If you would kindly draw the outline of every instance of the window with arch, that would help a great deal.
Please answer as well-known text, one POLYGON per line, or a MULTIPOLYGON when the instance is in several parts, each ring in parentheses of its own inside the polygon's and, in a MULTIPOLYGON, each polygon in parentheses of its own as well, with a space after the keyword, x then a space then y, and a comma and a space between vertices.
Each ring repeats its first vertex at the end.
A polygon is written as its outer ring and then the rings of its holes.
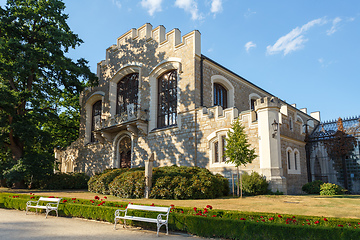
POLYGON ((92 112, 91 133, 91 142, 95 142, 96 141, 95 136, 93 131, 99 128, 100 128, 101 120, 102 102, 103 101, 99 100, 93 104, 92 108, 92 112))
POLYGON ((224 110, 225 109, 228 107, 227 98, 228 100, 227 94, 227 90, 225 87, 218 83, 214 83, 213 87, 214 93, 214 106, 222 106, 224 110))
POLYGON ((287 149, 286 155, 287 153, 287 164, 288 174, 299 174, 301 173, 300 168, 300 154, 298 149, 296 147, 293 151, 289 146, 287 149))
POLYGON ((293 131, 293 120, 291 116, 289 119, 289 127, 290 131, 293 131))
POLYGON ((177 70, 171 70, 161 75, 158 79, 158 96, 157 119, 157 127, 160 128, 175 125, 177 124, 177 70))
POLYGON ((140 73, 131 73, 122 78, 117 84, 117 97, 116 114, 127 113, 129 104, 133 104, 134 106, 134 113, 137 109, 138 97, 139 74, 140 73))

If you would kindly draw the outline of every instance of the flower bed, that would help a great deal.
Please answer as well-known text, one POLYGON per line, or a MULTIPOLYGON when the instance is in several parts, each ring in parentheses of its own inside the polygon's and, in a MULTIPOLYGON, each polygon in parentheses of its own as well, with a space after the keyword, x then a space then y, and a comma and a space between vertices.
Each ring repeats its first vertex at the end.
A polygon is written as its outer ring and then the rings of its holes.
MULTIPOLYGON (((251 212, 229 211, 213 209, 209 204, 203 208, 192 208, 178 207, 173 205, 169 219, 169 229, 176 231, 183 231, 203 237, 215 237, 235 239, 344 239, 360 239, 360 219, 350 219, 319 217, 310 216, 264 213, 251 212)), ((88 200, 73 198, 63 198, 59 208, 59 216, 71 216, 106 221, 114 223, 114 213, 117 208, 124 209, 130 202, 108 202, 106 196, 100 196, 94 195, 94 199, 88 200)), ((0 207, 11 208, 22 210, 26 208, 26 202, 30 200, 36 200, 40 197, 33 194, 27 195, 22 194, 16 195, 4 193, 0 193, 0 207)), ((142 222, 134 222, 130 224, 147 228, 154 229, 154 225, 142 222)), ((145 216, 154 217, 157 213, 148 213, 138 212, 138 216, 145 216)))

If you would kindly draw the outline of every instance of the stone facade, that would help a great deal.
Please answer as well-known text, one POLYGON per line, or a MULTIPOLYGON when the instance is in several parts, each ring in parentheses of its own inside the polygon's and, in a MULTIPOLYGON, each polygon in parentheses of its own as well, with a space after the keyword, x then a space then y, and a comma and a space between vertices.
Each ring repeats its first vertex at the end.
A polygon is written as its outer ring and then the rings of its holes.
POLYGON ((201 35, 197 30, 182 36, 177 28, 166 33, 163 25, 153 29, 150 24, 146 24, 137 29, 132 29, 118 38, 116 44, 106 49, 106 59, 98 64, 97 73, 100 85, 84 90, 80 98, 81 111, 80 138, 65 150, 55 152, 62 172, 84 172, 90 175, 108 168, 118 168, 128 157, 132 167, 144 166, 147 160, 152 159, 154 166, 164 166, 175 165, 204 167, 215 173, 219 173, 231 179, 237 171, 234 165, 225 163, 222 152, 224 148, 226 134, 234 120, 239 119, 245 128, 250 143, 258 156, 252 163, 241 167, 242 172, 256 171, 266 176, 273 191, 279 190, 287 194, 300 193, 301 187, 307 180, 306 160, 303 125, 307 122, 312 130, 319 122, 318 113, 308 115, 304 109, 300 110, 290 105, 201 54, 201 35), (176 70, 177 82, 176 93, 172 93, 176 98, 176 124, 159 127, 158 120, 160 104, 159 79, 167 73, 176 70), (119 82, 130 74, 138 74, 138 91, 135 103, 128 103, 127 110, 119 113, 117 109, 119 102, 119 82), (226 107, 214 106, 214 85, 221 85, 226 91, 226 107), (101 113, 96 120, 93 108, 97 101, 101 101, 101 113), (130 139, 131 143, 128 147, 128 152, 124 152, 120 146, 125 138, 130 139), (275 133, 273 125, 274 121, 280 127, 275 133))

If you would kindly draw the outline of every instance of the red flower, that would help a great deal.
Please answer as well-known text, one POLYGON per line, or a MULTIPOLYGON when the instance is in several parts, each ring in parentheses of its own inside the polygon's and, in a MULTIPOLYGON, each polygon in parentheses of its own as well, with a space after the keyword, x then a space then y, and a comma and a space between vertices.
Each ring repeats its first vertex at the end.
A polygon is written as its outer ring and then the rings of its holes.
POLYGON ((309 225, 310 225, 310 223, 306 223, 309 225))
POLYGON ((244 218, 240 218, 240 220, 247 220, 244 218))
POLYGON ((94 201, 92 200, 89 201, 92 203, 94 203, 94 201))
POLYGON ((307 222, 310 222, 308 221, 310 220, 306 219, 307 222))
POLYGON ((316 224, 317 224, 321 223, 318 221, 313 222, 316 224))
POLYGON ((343 225, 339 224, 340 225, 336 225, 339 227, 343 227, 343 225))
POLYGON ((263 218, 263 216, 260 216, 260 218, 263 218))
POLYGON ((286 224, 289 224, 289 222, 286 222, 286 224))
POLYGON ((212 217, 216 217, 216 215, 212 215, 212 217))
POLYGON ((169 205, 172 207, 170 208, 174 208, 174 204, 169 205))
POLYGON ((294 218, 295 218, 295 216, 291 217, 294 218))
POLYGON ((64 198, 63 203, 66 203, 68 201, 65 199, 64 198))
POLYGON ((35 197, 33 196, 31 197, 29 198, 32 199, 35 197))
POLYGON ((107 196, 104 196, 104 199, 107 199, 107 196))
POLYGON ((197 212, 197 208, 195 207, 192 209, 196 212, 197 212))
POLYGON ((209 208, 211 211, 213 207, 211 205, 207 205, 206 208, 209 208))
POLYGON ((47 198, 56 198, 54 196, 50 196, 47 198))
POLYGON ((153 202, 150 206, 155 206, 153 202))
POLYGON ((263 222, 265 222, 265 219, 262 219, 263 222))
POLYGON ((181 213, 184 213, 184 211, 181 211, 181 213))
POLYGON ((271 221, 275 219, 272 217, 268 219, 271 221))
POLYGON ((205 207, 204 211, 204 215, 206 213, 208 213, 208 211, 205 207))
POLYGON ((95 200, 99 200, 101 199, 97 196, 95 196, 94 198, 95 200))
POLYGON ((74 204, 76 201, 73 201, 74 204))
POLYGON ((279 214, 278 217, 281 218, 283 217, 279 214))
POLYGON ((325 221, 328 221, 327 218, 322 219, 325 221))
POLYGON ((122 207, 123 207, 123 205, 119 206, 122 207))
POLYGON ((29 194, 32 195, 32 193, 29 194))
POLYGON ((101 206, 101 204, 96 205, 99 206, 101 206))

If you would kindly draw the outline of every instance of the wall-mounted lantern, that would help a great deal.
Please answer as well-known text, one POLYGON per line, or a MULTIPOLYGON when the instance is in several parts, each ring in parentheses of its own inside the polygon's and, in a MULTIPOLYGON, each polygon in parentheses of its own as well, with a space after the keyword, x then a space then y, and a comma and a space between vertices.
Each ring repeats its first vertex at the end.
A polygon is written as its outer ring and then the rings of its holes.
POLYGON ((274 118, 274 122, 271 124, 273 129, 272 137, 275 138, 276 135, 278 131, 278 127, 279 125, 274 118))

